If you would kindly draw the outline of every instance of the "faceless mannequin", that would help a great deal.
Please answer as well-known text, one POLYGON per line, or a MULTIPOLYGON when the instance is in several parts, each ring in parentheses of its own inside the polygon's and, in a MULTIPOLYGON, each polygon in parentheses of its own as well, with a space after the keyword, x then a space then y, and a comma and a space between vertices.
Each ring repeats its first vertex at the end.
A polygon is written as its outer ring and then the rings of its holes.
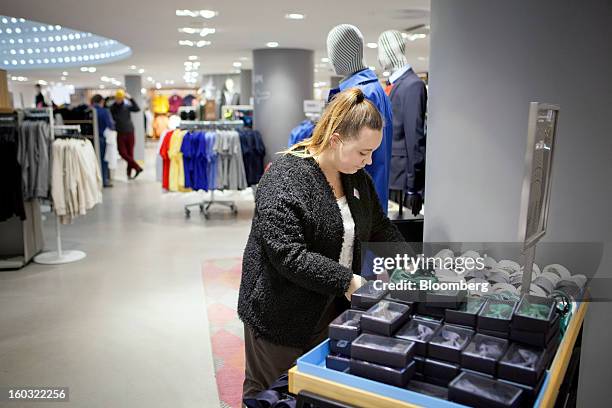
POLYGON ((224 89, 225 99, 226 103, 231 103, 234 93, 234 82, 231 78, 227 78, 225 82, 225 91, 224 89))
POLYGON ((363 62, 363 46, 364 42, 362 34, 357 27, 347 24, 342 24, 333 28, 329 33, 327 39, 327 47, 328 55, 336 73, 345 77, 351 76, 354 73, 367 68, 363 62))
POLYGON ((401 32, 394 30, 388 30, 381 34, 378 40, 378 59, 379 63, 384 70, 394 72, 405 67, 408 63, 405 54, 406 44, 401 32))

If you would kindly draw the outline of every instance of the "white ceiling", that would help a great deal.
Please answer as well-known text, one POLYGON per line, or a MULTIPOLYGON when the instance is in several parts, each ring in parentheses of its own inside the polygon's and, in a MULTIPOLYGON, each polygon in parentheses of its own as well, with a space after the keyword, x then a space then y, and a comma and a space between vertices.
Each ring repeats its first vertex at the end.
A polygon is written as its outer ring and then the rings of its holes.
MULTIPOLYGON (((299 48, 315 50, 316 64, 326 55, 326 37, 329 30, 339 23, 355 24, 363 33, 365 42, 376 42, 380 33, 388 29, 403 29, 429 23, 429 0, 392 0, 388 1, 338 0, 282 1, 210 0, 206 1, 184 0, 175 2, 155 0, 16 0, 1 2, 0 14, 28 19, 93 33, 116 40, 132 48, 132 56, 122 61, 98 66, 96 73, 83 73, 77 68, 46 70, 9 71, 11 75, 23 75, 32 83, 38 80, 59 81, 63 70, 69 73, 66 83, 81 87, 96 87, 102 84, 100 76, 115 77, 123 82, 123 75, 136 73, 130 66, 144 69, 143 78, 144 87, 154 86, 144 79, 149 76, 162 83, 173 79, 174 87, 183 87, 184 63, 189 55, 197 55, 201 64, 199 73, 228 73, 236 69, 231 65, 242 57, 243 68, 252 68, 252 49, 265 48, 267 42, 277 41, 280 48, 299 48), (216 33, 205 38, 213 43, 203 49, 179 46, 178 41, 182 39, 198 40, 199 36, 179 33, 178 27, 194 27, 203 24, 216 29, 216 33), (219 15, 210 20, 176 16, 175 9, 208 9, 217 11, 219 15), (306 14, 306 19, 300 21, 286 20, 284 15, 291 12, 306 14)), ((428 66, 429 38, 408 42, 407 58, 416 71, 426 71, 428 66)), ((317 67, 316 80, 329 82, 329 77, 335 73, 328 67, 317 67)), ((366 64, 376 66, 379 75, 381 70, 377 63, 376 50, 366 48, 366 64)))

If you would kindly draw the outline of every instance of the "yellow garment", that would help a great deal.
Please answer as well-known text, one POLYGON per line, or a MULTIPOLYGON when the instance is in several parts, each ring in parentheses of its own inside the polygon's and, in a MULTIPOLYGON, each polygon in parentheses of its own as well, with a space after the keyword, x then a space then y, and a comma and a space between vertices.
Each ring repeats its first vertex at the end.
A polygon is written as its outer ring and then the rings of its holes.
POLYGON ((185 189, 185 179, 183 157, 181 150, 182 143, 184 136, 187 132, 180 130, 175 130, 171 139, 168 151, 168 155, 170 159, 169 178, 169 185, 168 187, 169 191, 191 191, 190 188, 185 189))
POLYGON ((123 99, 125 96, 125 91, 122 89, 118 89, 115 94, 115 98, 118 99, 123 99))
POLYGON ((169 109, 169 101, 167 96, 158 94, 154 96, 151 103, 153 112, 157 114, 163 114, 168 113, 169 109))

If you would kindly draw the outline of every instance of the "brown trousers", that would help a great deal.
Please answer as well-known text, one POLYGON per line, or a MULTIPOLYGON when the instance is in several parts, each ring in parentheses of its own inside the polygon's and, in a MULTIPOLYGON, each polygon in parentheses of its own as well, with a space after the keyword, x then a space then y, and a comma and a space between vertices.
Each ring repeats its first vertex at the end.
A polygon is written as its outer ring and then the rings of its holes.
POLYGON ((248 325, 244 324, 245 350, 245 379, 243 385, 243 398, 256 396, 260 392, 265 390, 282 374, 290 369, 299 357, 325 340, 328 336, 328 324, 342 312, 336 301, 332 301, 325 311, 314 332, 310 342, 306 347, 301 348, 278 345, 256 336, 248 325))

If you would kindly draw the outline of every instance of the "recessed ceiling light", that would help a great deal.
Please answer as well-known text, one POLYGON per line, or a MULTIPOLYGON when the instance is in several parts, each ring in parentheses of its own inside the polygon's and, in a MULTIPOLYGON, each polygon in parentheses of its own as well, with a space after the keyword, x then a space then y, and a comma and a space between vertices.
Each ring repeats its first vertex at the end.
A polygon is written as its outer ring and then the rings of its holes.
POLYGON ((417 59, 420 61, 424 61, 428 59, 425 57, 419 56, 417 59))
POLYGON ((89 73, 95 73, 97 69, 94 67, 89 67, 88 70, 89 73))
POLYGON ((239 60, 243 61, 247 61, 248 59, 248 57, 240 57, 239 60))
POLYGON ((242 65, 242 63, 240 62, 234 62, 232 65, 237 68, 241 67, 242 65))
POLYGON ((187 58, 191 61, 194 61, 198 59, 198 56, 194 55, 191 55, 187 58))
POLYGON ((330 62, 330 59, 326 57, 322 57, 324 58, 321 58, 321 62, 326 63, 330 62))
POLYGON ((286 20, 287 19, 294 20, 301 20, 305 18, 305 15, 298 13, 289 13, 285 15, 286 20))
POLYGON ((176 10, 176 16, 197 17, 201 17, 206 19, 210 19, 218 15, 218 12, 211 10, 189 10, 183 9, 181 10, 176 10))
POLYGON ((279 43, 277 42, 268 42, 266 45, 266 46, 271 48, 275 48, 279 46, 279 43))
POLYGON ((140 74, 142 74, 146 71, 142 68, 138 70, 139 75, 140 74))
POLYGON ((63 77, 64 76, 67 76, 69 74, 67 73, 69 72, 66 71, 62 72, 63 77))
POLYGON ((154 81, 152 77, 150 76, 149 75, 146 79, 148 80, 146 81, 153 82, 154 81))
POLYGON ((61 79, 63 81, 65 81, 67 78, 65 76, 61 76, 60 80, 61 79))
POLYGON ((135 65, 131 65, 129 68, 132 70, 136 70, 137 67, 135 65))
POLYGON ((388 77, 390 76, 390 72, 386 71, 384 71, 383 74, 384 77, 388 77))
POLYGON ((371 43, 367 43, 367 47, 372 49, 376 49, 378 46, 378 44, 373 42, 369 42, 371 43))
POLYGON ((159 82, 155 84, 156 89, 160 89, 161 87, 161 82, 160 84, 159 82))
POLYGON ((105 89, 105 85, 99 85, 100 90, 101 89, 105 89))
POLYGON ((80 70, 82 72, 86 72, 88 71, 88 67, 81 67, 80 70))
POLYGON ((141 94, 145 95, 146 93, 146 88, 141 88, 141 94))

